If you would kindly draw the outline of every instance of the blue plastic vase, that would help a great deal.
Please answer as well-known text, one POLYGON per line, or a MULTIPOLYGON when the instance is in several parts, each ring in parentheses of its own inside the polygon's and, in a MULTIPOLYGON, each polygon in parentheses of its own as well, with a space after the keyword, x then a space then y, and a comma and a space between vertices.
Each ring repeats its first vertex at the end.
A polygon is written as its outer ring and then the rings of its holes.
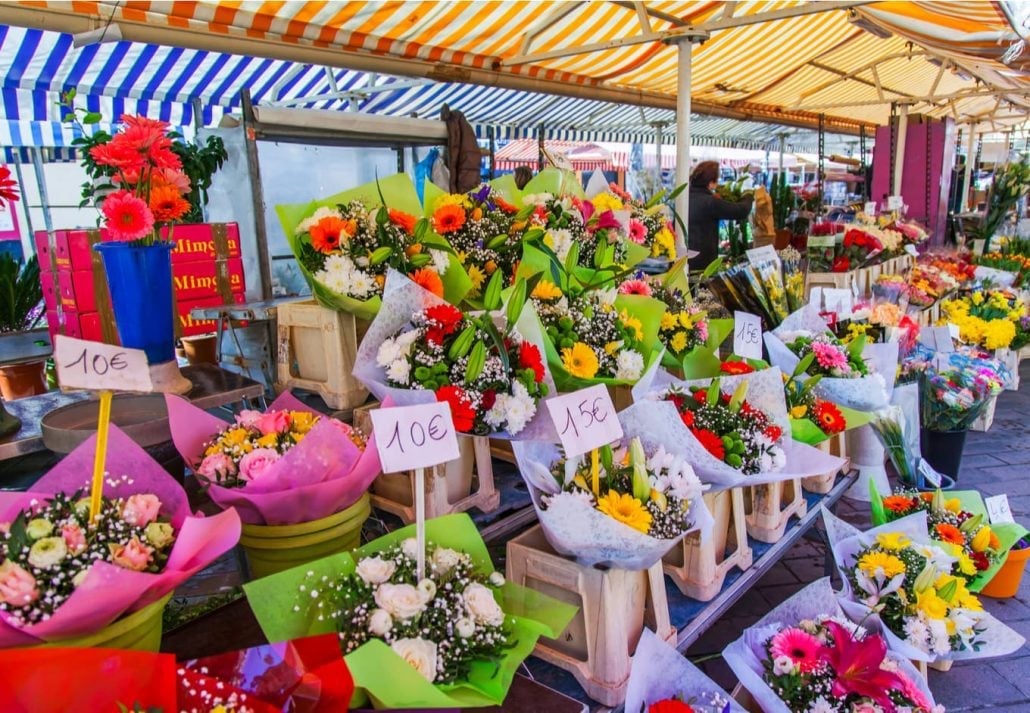
POLYGON ((118 333, 122 346, 144 350, 151 365, 174 360, 174 330, 172 297, 171 242, 144 246, 118 242, 103 242, 94 246, 103 259, 118 333))

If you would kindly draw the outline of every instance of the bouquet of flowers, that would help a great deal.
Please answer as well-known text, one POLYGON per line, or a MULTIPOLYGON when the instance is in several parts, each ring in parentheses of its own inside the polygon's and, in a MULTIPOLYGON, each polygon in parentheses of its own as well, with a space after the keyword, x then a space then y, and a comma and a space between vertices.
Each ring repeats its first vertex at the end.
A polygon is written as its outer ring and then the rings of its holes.
MULTIPOLYGON (((301 271, 319 302, 330 308, 350 312, 363 319, 372 319, 379 309, 387 272, 391 269, 398 270, 439 297, 453 304, 460 303, 473 285, 453 250, 431 227, 430 220, 415 217, 422 212, 414 186, 406 174, 398 174, 358 188, 305 204, 276 206, 284 231, 301 271)), ((446 229, 457 223, 457 216, 443 216, 436 224, 446 229)))
POLYGON ((382 470, 372 434, 367 437, 341 421, 314 412, 286 391, 264 413, 243 410, 230 425, 177 396, 166 395, 170 431, 176 448, 204 486, 212 500, 223 509, 235 508, 245 523, 262 525, 294 524, 322 518, 341 511, 357 502, 382 470))
POLYGON ((860 412, 838 406, 814 395, 813 389, 823 377, 818 375, 804 378, 805 372, 797 367, 789 377, 785 376, 784 387, 786 405, 791 418, 791 434, 793 439, 810 445, 816 445, 845 430, 855 428, 868 422, 868 417, 860 412))
POLYGON ((729 311, 745 311, 761 316, 765 325, 775 325, 781 323, 779 319, 757 269, 749 263, 739 263, 723 267, 712 276, 707 284, 729 311))
POLYGON ((925 680, 908 660, 890 649, 884 637, 848 620, 838 604, 827 577, 811 584, 774 609, 727 648, 723 656, 742 684, 767 713, 793 713, 907 710, 916 713, 940 713, 944 708, 935 705, 925 680))
POLYGON ((1030 284, 1030 257, 1023 255, 995 252, 973 257, 973 262, 977 265, 1012 273, 1016 275, 1015 279, 1010 284, 1015 288, 1022 288, 1030 284))
POLYGON ((976 267, 970 262, 969 257, 955 253, 946 253, 935 251, 920 256, 918 266, 930 272, 941 276, 947 289, 954 289, 974 279, 976 267))
POLYGON ((1017 335, 1017 325, 1027 313, 1026 307, 1021 300, 1003 291, 986 291, 977 290, 966 296, 945 300, 941 304, 941 308, 947 321, 958 326, 961 340, 970 344, 978 344, 989 350, 1009 348, 1017 335))
POLYGON ((845 272, 863 267, 868 264, 885 249, 878 237, 865 228, 851 227, 844 232, 841 252, 835 256, 832 266, 832 272, 845 272))
POLYGON ((538 636, 557 637, 574 615, 576 608, 506 582, 492 567, 488 551, 470 517, 460 513, 426 521, 426 571, 423 580, 417 580, 415 525, 397 530, 350 553, 341 553, 245 584, 246 595, 268 640, 274 642, 318 634, 335 633, 357 688, 364 690, 380 708, 453 708, 501 704, 520 662, 532 651, 538 636))
POLYGON ((691 463, 705 482, 711 482, 726 488, 763 484, 807 476, 815 472, 828 472, 843 465, 843 460, 789 438, 790 419, 785 406, 782 375, 778 368, 771 368, 747 373, 724 376, 714 381, 718 392, 710 403, 713 379, 678 380, 661 370, 650 371, 633 389, 634 407, 647 407, 634 418, 648 436, 681 454, 691 463))
POLYGON ((505 276, 511 275, 521 252, 521 232, 518 228, 526 220, 519 220, 523 211, 505 200, 501 193, 485 183, 467 194, 445 194, 427 181, 425 195, 426 216, 433 230, 449 242, 471 281, 468 298, 481 298, 487 280, 498 270, 505 276))
POLYGON ((806 275, 801 263, 802 259, 801 253, 792 247, 777 252, 782 264, 783 278, 788 305, 788 313, 793 313, 806 304, 805 289, 806 275))
POLYGON ((676 236, 669 209, 665 202, 673 199, 680 192, 661 190, 645 203, 634 199, 616 184, 610 183, 606 192, 612 194, 631 212, 627 227, 628 238, 631 242, 648 247, 651 257, 671 261, 676 260, 676 236))
POLYGON ((686 658, 645 626, 635 650, 623 709, 629 713, 743 713, 743 708, 686 658))
POLYGON ((809 272, 818 273, 824 273, 832 271, 839 271, 835 268, 843 266, 843 262, 838 265, 836 258, 837 248, 837 240, 835 232, 831 232, 823 234, 813 232, 808 238, 806 252, 809 272))
POLYGON ((780 333, 786 338, 793 336, 793 340, 785 341, 785 345, 799 360, 799 366, 803 366, 802 373, 827 377, 844 378, 859 378, 869 375, 869 368, 861 354, 866 342, 864 336, 851 340, 851 344, 845 344, 828 332, 814 333, 801 332, 791 335, 780 333))
POLYGON ((174 588, 238 543, 241 522, 234 510, 204 518, 192 518, 184 489, 117 427, 111 426, 102 504, 98 521, 89 522, 89 491, 96 436, 84 442, 35 484, 31 493, 3 493, 0 499, 0 529, 3 544, 0 573, 0 648, 30 646, 94 634, 121 616, 140 609, 171 594, 174 588))
POLYGON ((923 428, 937 431, 966 430, 986 408, 991 398, 998 395, 1002 390, 1004 382, 988 370, 971 366, 965 367, 949 366, 941 369, 927 369, 920 383, 921 406, 920 411, 923 428))
POLYGON ((692 467, 684 456, 653 441, 635 427, 647 406, 634 405, 617 414, 626 436, 621 443, 600 448, 596 470, 587 457, 567 458, 558 444, 523 441, 514 443, 513 448, 521 473, 529 485, 541 524, 552 547, 588 566, 600 564, 631 570, 646 569, 659 560, 687 533, 698 528, 710 529, 711 520, 701 496, 703 488, 692 467))
POLYGON ((383 309, 369 328, 357 352, 354 373, 382 402, 388 398, 400 405, 436 401, 448 402, 456 431, 479 436, 491 434, 524 437, 554 433, 547 417, 538 417, 538 402, 554 389, 544 362, 540 325, 526 297, 526 283, 517 282, 503 314, 492 312, 500 306, 501 273, 495 273, 483 299, 489 311, 477 314, 461 312, 396 273, 389 274, 383 309))
POLYGON ((880 525, 920 512, 926 512, 929 535, 944 549, 957 558, 956 573, 968 580, 968 590, 979 592, 999 570, 1011 546, 1027 533, 1026 529, 1014 523, 990 524, 986 507, 978 491, 949 491, 946 496, 942 491, 924 492, 901 490, 884 497, 875 491, 871 501, 873 524, 880 525))
POLYGON ((984 612, 978 599, 968 590, 965 578, 952 574, 958 559, 931 541, 927 529, 926 513, 920 512, 862 533, 823 510, 823 516, 835 561, 844 581, 841 606, 852 620, 880 622, 891 649, 913 660, 960 659, 1004 655, 1023 646, 1024 638, 984 612))

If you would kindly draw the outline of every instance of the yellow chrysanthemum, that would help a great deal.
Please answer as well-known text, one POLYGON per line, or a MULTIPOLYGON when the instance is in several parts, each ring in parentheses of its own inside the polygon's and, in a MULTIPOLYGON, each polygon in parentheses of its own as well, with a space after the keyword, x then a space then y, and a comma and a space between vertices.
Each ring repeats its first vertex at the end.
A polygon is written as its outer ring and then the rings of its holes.
POLYGON ((882 533, 876 536, 877 545, 885 549, 895 551, 904 549, 909 545, 911 541, 905 534, 898 532, 892 532, 890 533, 882 533))
POLYGON ((688 329, 693 328, 696 319, 700 318, 701 313, 693 314, 686 312, 680 312, 678 315, 678 319, 681 326, 688 329))
POLYGON ((471 203, 468 197, 463 194, 446 194, 438 197, 433 204, 433 210, 434 212, 444 206, 455 205, 465 208, 471 207, 471 203))
POLYGON ((675 236, 667 228, 663 228, 655 235, 652 247, 652 256, 658 257, 664 255, 670 258, 675 258, 675 236))
POLYGON ((561 355, 563 366, 570 375, 579 378, 594 378, 599 368, 599 362, 597 356, 591 348, 582 342, 577 342, 570 348, 562 349, 561 355))
POLYGON ((858 562, 859 569, 868 576, 873 577, 878 573, 882 573, 886 578, 890 578, 905 572, 905 564, 898 558, 885 552, 873 550, 867 553, 860 558, 858 562))
POLYGON ((534 298, 546 301, 556 300, 562 297, 562 292, 554 283, 547 280, 540 280, 533 289, 531 296, 534 298))
POLYGON ((623 210, 624 206, 622 200, 613 194, 608 192, 604 192, 594 197, 591 201, 594 207, 598 212, 623 210))
POLYGON ((652 522, 652 516, 640 501, 628 494, 620 493, 610 489, 606 495, 598 499, 597 507, 599 511, 620 522, 642 533, 648 533, 652 522))
POLYGON ((678 324, 677 316, 668 312, 662 314, 660 327, 662 331, 669 331, 675 329, 678 324))
POLYGON ((632 332, 636 340, 641 340, 643 337, 643 326, 641 320, 638 318, 629 314, 625 309, 620 314, 620 320, 623 326, 632 332))
POLYGON ((1016 336, 1016 329, 1014 323, 1005 319, 997 319, 986 323, 983 332, 983 344, 986 349, 991 350, 1008 347, 1016 336))
POLYGON ((466 270, 473 287, 473 294, 479 294, 480 291, 486 279, 486 275, 481 268, 475 265, 469 265, 466 270))
POLYGON ((686 332, 678 331, 672 338, 669 343, 670 346, 673 351, 678 353, 684 351, 686 347, 688 338, 686 332))
POLYGON ((798 419, 803 418, 806 414, 808 410, 807 406, 803 405, 799 405, 791 408, 790 413, 791 418, 798 419))
POLYGON ((928 618, 940 620, 947 616, 948 608, 947 602, 938 596, 936 591, 932 588, 928 588, 922 592, 917 593, 916 609, 925 613, 928 618))
POLYGON ((264 435, 257 439, 258 446, 265 448, 271 448, 275 447, 278 441, 278 434, 273 432, 264 435))

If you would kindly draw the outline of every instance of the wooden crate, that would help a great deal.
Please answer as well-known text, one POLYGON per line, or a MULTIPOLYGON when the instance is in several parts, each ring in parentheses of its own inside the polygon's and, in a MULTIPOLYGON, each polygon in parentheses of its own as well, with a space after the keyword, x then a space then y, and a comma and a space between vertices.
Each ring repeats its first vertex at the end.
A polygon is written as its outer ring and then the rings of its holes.
POLYGON ((797 478, 761 485, 745 487, 744 498, 745 520, 748 535, 761 542, 770 543, 778 542, 783 536, 791 517, 803 517, 807 512, 807 503, 802 492, 801 479, 797 478))
MULTIPOLYGON (((826 494, 831 490, 840 471, 834 471, 807 477, 801 479, 802 488, 807 491, 818 494, 826 494)), ((841 432, 820 443, 816 447, 829 454, 838 457, 847 458, 845 433, 841 432)), ((846 461, 841 470, 847 472, 850 463, 846 461)))
POLYGON ((670 621, 661 562, 644 571, 586 567, 556 553, 548 543, 541 527, 537 525, 509 542, 507 548, 507 577, 509 581, 581 607, 576 617, 556 639, 540 638, 534 650, 534 655, 571 673, 591 698, 606 706, 617 706, 624 703, 633 654, 644 627, 650 628, 663 640, 674 643, 677 633, 670 621))
POLYGON ((277 308, 277 390, 301 389, 318 393, 330 408, 347 413, 367 400, 369 393, 352 374, 357 348, 368 326, 366 321, 357 319, 354 315, 326 308, 311 300, 283 304, 277 308))
MULTIPOLYGON (((426 519, 477 508, 484 512, 491 512, 500 506, 500 494, 494 485, 489 439, 458 434, 459 454, 458 459, 428 468, 425 474, 426 519)), ((379 475, 371 486, 372 502, 375 507, 394 514, 406 523, 415 522, 414 471, 379 475)), ((378 402, 353 409, 353 425, 367 434, 371 432, 371 410, 378 408, 378 402)))
POLYGON ((851 289, 854 276, 854 272, 847 272, 835 273, 831 272, 823 273, 815 273, 809 272, 806 277, 805 297, 808 299, 812 288, 817 287, 844 289, 851 289))
POLYGON ((1005 348, 995 350, 995 359, 1001 361, 1011 373, 1011 378, 1004 388, 1007 391, 1018 391, 1019 387, 1019 367, 1020 359, 1019 352, 1005 348))
POLYGON ((710 601, 721 591, 726 575, 734 566, 746 571, 753 562, 753 552, 748 545, 743 500, 743 489, 736 488, 726 490, 706 492, 703 498, 714 519, 714 525, 710 538, 703 543, 698 532, 690 534, 668 553, 662 562, 664 571, 684 594, 699 601, 710 601))

